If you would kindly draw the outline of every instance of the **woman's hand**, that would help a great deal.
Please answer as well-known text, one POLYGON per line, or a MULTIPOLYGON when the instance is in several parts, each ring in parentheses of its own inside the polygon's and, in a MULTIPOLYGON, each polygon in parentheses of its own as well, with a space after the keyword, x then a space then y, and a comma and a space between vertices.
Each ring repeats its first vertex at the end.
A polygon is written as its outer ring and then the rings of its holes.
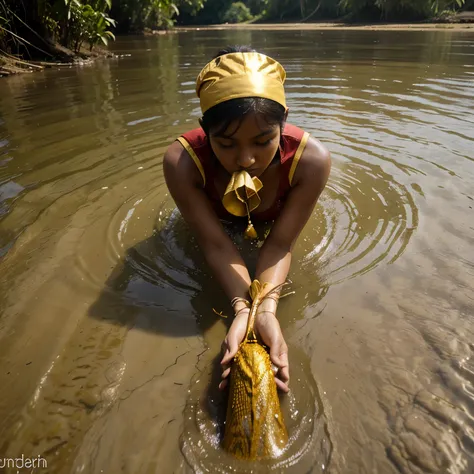
MULTIPOLYGON (((289 374, 288 349, 282 334, 278 320, 273 312, 266 310, 257 312, 254 329, 257 335, 262 341, 266 345, 270 348, 270 359, 277 369, 275 380, 278 388, 284 392, 288 392, 289 374)), ((222 391, 227 386, 231 369, 231 363, 238 350, 240 344, 245 338, 249 314, 249 310, 239 311, 239 313, 234 320, 222 345, 224 355, 221 362, 222 370, 222 380, 219 387, 222 391)))
POLYGON ((287 345, 283 337, 280 325, 273 311, 264 310, 266 311, 258 311, 257 314, 254 328, 257 335, 266 346, 270 347, 270 359, 277 369, 275 380, 277 387, 285 393, 289 391, 289 372, 288 349, 287 345))
POLYGON ((228 377, 230 373, 230 366, 234 357, 238 350, 239 346, 244 339, 246 334, 248 320, 250 309, 246 308, 239 311, 232 324, 222 345, 222 351, 224 355, 221 364, 223 372, 222 375, 222 379, 223 379, 219 385, 219 389, 223 390, 228 384, 228 377))

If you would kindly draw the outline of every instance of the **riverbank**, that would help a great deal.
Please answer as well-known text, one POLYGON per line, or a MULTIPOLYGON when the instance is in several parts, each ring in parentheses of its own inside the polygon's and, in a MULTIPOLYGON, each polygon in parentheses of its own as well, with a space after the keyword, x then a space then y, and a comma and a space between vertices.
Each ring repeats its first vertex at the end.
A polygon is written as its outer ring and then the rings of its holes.
MULTIPOLYGON (((223 30, 251 30, 255 29, 264 30, 375 30, 398 31, 430 31, 443 30, 474 31, 474 12, 467 12, 469 16, 464 16, 454 20, 445 22, 417 23, 350 23, 336 22, 294 23, 254 23, 224 24, 197 26, 178 26, 171 30, 149 30, 142 32, 146 36, 161 35, 180 32, 206 30, 210 31, 223 30)), ((61 46, 57 45, 57 56, 48 60, 36 60, 28 61, 23 58, 7 54, 0 55, 0 77, 23 73, 28 73, 42 70, 46 68, 54 68, 69 67, 73 65, 81 65, 89 63, 99 58, 113 57, 114 55, 106 49, 97 47, 92 51, 84 47, 80 52, 76 53, 61 46)))
POLYGON ((461 30, 474 31, 474 23, 412 23, 408 24, 398 23, 372 23, 368 24, 356 23, 352 24, 337 22, 323 22, 319 23, 257 23, 235 24, 226 24, 199 26, 182 26, 175 28, 180 31, 205 30, 245 29, 274 30, 289 30, 293 29, 304 30, 370 30, 405 31, 448 30, 461 30))
POLYGON ((28 73, 40 71, 46 68, 54 68, 69 67, 75 65, 82 65, 90 63, 95 60, 101 58, 109 58, 114 57, 113 53, 103 48, 97 47, 90 51, 89 48, 81 48, 80 52, 75 52, 57 44, 53 48, 54 54, 48 54, 49 58, 41 60, 42 56, 38 56, 36 59, 32 60, 25 59, 21 57, 6 53, 0 54, 0 77, 10 76, 21 73, 28 73))

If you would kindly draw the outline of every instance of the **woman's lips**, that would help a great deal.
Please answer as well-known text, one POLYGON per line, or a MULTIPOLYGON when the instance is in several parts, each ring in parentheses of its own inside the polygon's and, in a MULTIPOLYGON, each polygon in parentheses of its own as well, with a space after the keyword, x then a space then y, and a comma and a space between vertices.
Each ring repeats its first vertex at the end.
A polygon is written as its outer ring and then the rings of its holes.
POLYGON ((254 174, 254 176, 257 172, 258 174, 258 169, 256 168, 250 168, 252 169, 246 168, 248 169, 243 169, 237 170, 238 172, 245 171, 249 174, 251 175, 254 174))

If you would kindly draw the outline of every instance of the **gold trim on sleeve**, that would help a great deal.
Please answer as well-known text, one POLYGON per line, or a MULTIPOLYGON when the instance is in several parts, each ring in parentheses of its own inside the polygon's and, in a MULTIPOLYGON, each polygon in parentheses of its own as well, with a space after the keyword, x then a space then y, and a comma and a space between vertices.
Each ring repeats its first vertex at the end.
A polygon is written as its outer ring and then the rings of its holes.
POLYGON ((307 144, 307 142, 309 138, 309 133, 305 132, 302 138, 298 148, 294 156, 292 164, 290 169, 289 176, 289 181, 291 187, 292 183, 292 182, 296 168, 302 155, 307 144))
POLYGON ((199 170, 203 180, 203 188, 206 184, 206 179, 204 170, 202 166, 201 162, 193 149, 186 139, 182 137, 177 138, 177 139, 189 154, 195 163, 198 169, 199 170))

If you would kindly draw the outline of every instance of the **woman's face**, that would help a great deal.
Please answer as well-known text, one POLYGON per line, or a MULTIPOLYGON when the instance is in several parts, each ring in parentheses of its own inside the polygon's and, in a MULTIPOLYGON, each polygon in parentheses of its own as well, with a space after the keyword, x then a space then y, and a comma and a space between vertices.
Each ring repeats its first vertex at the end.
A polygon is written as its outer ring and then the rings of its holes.
POLYGON ((237 171, 245 170, 252 176, 260 176, 271 163, 278 149, 280 140, 281 129, 279 124, 274 124, 270 125, 261 117, 255 114, 247 114, 242 121, 235 121, 230 124, 228 128, 219 134, 214 133, 215 129, 209 129, 209 138, 211 146, 218 160, 228 173, 232 174, 237 171))

